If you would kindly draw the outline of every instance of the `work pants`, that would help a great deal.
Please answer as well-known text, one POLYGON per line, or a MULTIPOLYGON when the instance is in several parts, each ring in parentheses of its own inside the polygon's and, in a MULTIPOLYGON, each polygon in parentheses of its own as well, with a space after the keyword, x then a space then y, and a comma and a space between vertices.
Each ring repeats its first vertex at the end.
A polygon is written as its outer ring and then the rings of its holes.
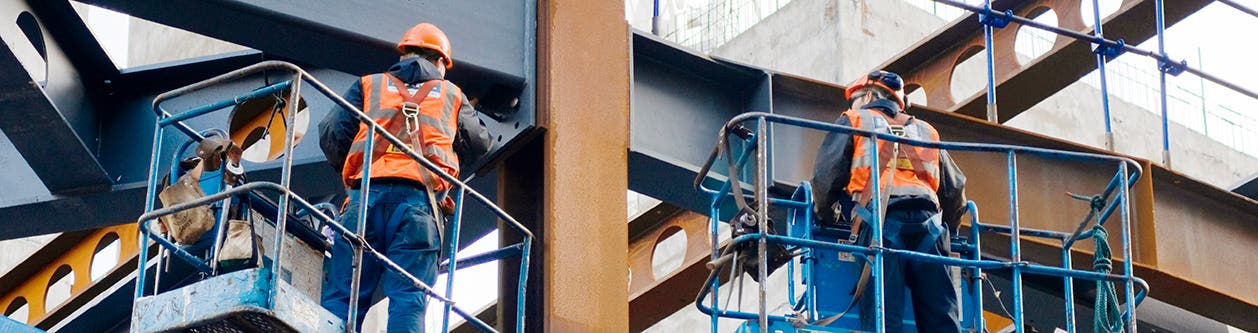
MULTIPOLYGON (((370 187, 370 195, 368 200, 365 238, 370 245, 413 275, 429 285, 435 281, 440 245, 440 237, 427 191, 414 185, 373 182, 370 187)), ((390 270, 369 254, 364 253, 361 275, 356 321, 361 326, 368 308, 375 302, 372 298, 378 287, 389 298, 387 332, 423 332, 427 301, 426 295, 410 281, 390 270)), ((346 240, 337 237, 332 248, 332 257, 324 262, 325 274, 322 295, 322 306, 343 319, 347 317, 353 270, 352 262, 354 249, 346 240)), ((356 231, 361 201, 357 191, 352 191, 349 202, 339 220, 349 231, 356 231)))
MULTIPOLYGON (((946 265, 902 258, 895 255, 884 255, 884 284, 885 296, 884 301, 886 333, 902 332, 905 294, 911 295, 913 313, 918 332, 938 332, 945 333, 960 332, 959 311, 956 291, 953 286, 951 269, 946 265)), ((946 227, 938 226, 938 237, 931 237, 929 221, 938 211, 933 207, 914 207, 919 205, 890 206, 886 212, 884 227, 884 246, 891 248, 948 256, 949 234, 946 227)), ((861 323, 864 330, 874 331, 873 286, 871 281, 861 301, 861 323)))

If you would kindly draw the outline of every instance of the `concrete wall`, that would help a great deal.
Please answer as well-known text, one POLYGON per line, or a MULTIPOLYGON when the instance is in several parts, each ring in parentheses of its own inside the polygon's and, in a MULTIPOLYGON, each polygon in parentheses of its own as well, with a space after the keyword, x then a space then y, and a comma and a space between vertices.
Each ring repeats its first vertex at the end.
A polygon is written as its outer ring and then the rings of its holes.
MULTIPOLYGON (((1087 84, 1080 82, 1071 85, 1022 114, 1009 121, 1007 125, 1104 149, 1104 117, 1100 104, 1101 98, 1100 91, 1087 84)), ((1235 150, 1196 131, 1171 122, 1168 127, 1170 132, 1172 169, 1217 187, 1227 189, 1241 180, 1258 173, 1258 158, 1235 150)), ((1159 162, 1162 158, 1162 136, 1160 115, 1111 97, 1110 107, 1115 140, 1115 150, 1122 153, 1159 162)))
POLYGON ((29 256, 49 242, 59 234, 49 234, 36 236, 14 239, 0 241, 0 252, 4 253, 0 257, 0 276, 6 274, 13 268, 27 259, 29 256))
POLYGON ((129 28, 130 42, 128 46, 127 67, 134 67, 238 51, 248 49, 241 46, 171 27, 136 18, 131 18, 129 28))
POLYGON ((830 82, 846 84, 904 50, 942 26, 944 22, 937 17, 903 1, 869 0, 794 0, 783 8, 716 50, 713 55, 775 70, 830 82))

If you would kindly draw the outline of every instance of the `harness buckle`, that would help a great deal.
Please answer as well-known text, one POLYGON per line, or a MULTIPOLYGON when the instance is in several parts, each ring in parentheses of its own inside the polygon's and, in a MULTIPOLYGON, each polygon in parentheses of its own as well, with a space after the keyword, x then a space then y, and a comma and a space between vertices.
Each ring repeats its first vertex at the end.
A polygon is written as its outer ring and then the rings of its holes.
POLYGON ((902 125, 889 125, 889 129, 891 133, 892 134, 897 136, 904 137, 906 136, 905 127, 902 125))
POLYGON ((401 107, 401 111, 406 118, 405 123, 408 134, 413 133, 419 129, 419 105, 412 102, 404 102, 401 107))

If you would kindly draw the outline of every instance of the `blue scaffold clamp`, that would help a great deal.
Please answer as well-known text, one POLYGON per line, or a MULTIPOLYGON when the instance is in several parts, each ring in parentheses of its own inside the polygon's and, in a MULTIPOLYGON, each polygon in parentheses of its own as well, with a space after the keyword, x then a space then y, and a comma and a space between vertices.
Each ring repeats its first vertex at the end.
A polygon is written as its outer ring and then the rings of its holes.
POLYGON ((1163 54, 1163 57, 1158 61, 1159 65, 1158 66, 1160 71, 1173 76, 1177 76, 1184 72, 1187 66, 1187 61, 1183 60, 1177 63, 1165 60, 1170 58, 1163 54))
POLYGON ((989 6, 984 11, 979 13, 979 22, 997 29, 1006 27, 1011 22, 1009 18, 1015 15, 1012 10, 1007 10, 1003 13, 997 12, 993 12, 989 6))
POLYGON ((1109 59, 1115 58, 1124 53, 1125 46, 1125 42, 1123 39, 1119 39, 1113 44, 1107 44, 1102 38, 1102 41, 1097 42, 1096 47, 1091 51, 1095 54, 1101 55, 1109 59))

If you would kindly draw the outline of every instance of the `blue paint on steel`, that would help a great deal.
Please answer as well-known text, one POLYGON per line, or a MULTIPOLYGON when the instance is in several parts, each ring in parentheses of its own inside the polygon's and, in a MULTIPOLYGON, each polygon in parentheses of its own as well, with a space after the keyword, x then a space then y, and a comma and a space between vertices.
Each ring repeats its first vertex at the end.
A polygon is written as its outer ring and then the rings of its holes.
POLYGON ((6 316, 0 316, 0 332, 17 333, 43 333, 44 331, 14 320, 6 316))
MULTIPOLYGON (((147 186, 144 209, 146 213, 154 210, 159 179, 159 158, 161 155, 162 137, 163 127, 157 124, 159 120, 154 120, 154 134, 147 186)), ((135 289, 135 299, 144 296, 145 279, 146 275, 144 265, 147 261, 147 252, 150 240, 150 230, 143 227, 146 222, 142 220, 138 222, 141 224, 138 249, 145 249, 138 251, 137 283, 135 289)))
MULTIPOLYGON (((276 244, 272 258, 277 268, 281 266, 285 238, 290 207, 290 202, 293 195, 291 191, 286 191, 280 195, 277 212, 275 238, 272 244, 276 244)), ((280 185, 286 189, 291 189, 291 173, 293 161, 293 146, 295 142, 295 126, 285 126, 286 132, 283 142, 284 149, 283 154, 280 185)), ((276 285, 271 290, 268 298, 271 304, 277 303, 280 281, 282 280, 281 269, 271 269, 272 275, 270 282, 276 285)), ((295 118, 301 104, 300 102, 288 103, 289 110, 285 114, 285 124, 296 124, 295 118)), ((302 85, 300 83, 291 85, 289 95, 300 100, 300 89, 302 85)), ((292 82, 300 82, 303 76, 300 72, 294 71, 292 82)))
POLYGON ((240 95, 232 99, 222 100, 206 105, 194 108, 187 111, 169 116, 164 118, 159 121, 159 126, 165 126, 188 119, 196 117, 221 109, 238 105, 246 101, 264 96, 270 95, 289 88, 292 81, 284 81, 279 83, 273 84, 246 94, 240 95))
POLYGON ((995 85, 995 76, 993 43, 992 38, 994 28, 1003 28, 1009 23, 1008 19, 1001 16, 997 16, 991 15, 991 0, 986 0, 984 3, 984 12, 979 15, 980 21, 984 24, 983 28, 984 36, 984 48, 987 65, 986 67, 987 71, 987 120, 991 122, 999 123, 999 118, 997 112, 997 107, 995 85))
MULTIPOLYGON (((874 190, 871 193, 870 207, 873 212, 868 222, 872 237, 870 247, 876 249, 882 249, 883 243, 883 235, 882 231, 885 208, 881 198, 882 196, 881 176, 883 168, 881 164, 881 158, 870 158, 874 161, 870 175, 869 187, 874 190)), ((873 308, 875 319, 875 333, 882 333, 886 331, 885 312, 885 294, 884 271, 885 260, 883 251, 872 251, 874 257, 871 270, 871 282, 873 286, 873 308)), ((865 145, 870 149, 867 156, 879 157, 879 145, 876 140, 871 140, 876 143, 865 145)))
MULTIPOLYGON (((1020 250, 1020 234, 1018 210, 1018 201, 1016 155, 1013 151, 1007 154, 1007 166, 1009 190, 1010 195, 1009 204, 1011 236, 1010 238, 1011 254, 1011 261, 1015 263, 1021 263, 1022 261, 1020 250)), ((1023 332, 1025 325, 1023 321, 1022 282, 1021 276, 1022 272, 1020 265, 1016 265, 1012 267, 1013 301, 1013 311, 1015 332, 1023 332)))
MULTIPOLYGON (((1029 236, 1062 240, 1069 239, 1072 235, 1068 233, 1048 230, 1045 230, 1023 227, 1020 232, 1024 236, 1029 236)), ((1011 230, 1009 226, 987 224, 979 222, 978 225, 982 231, 989 231, 1010 234, 1011 230)))
MULTIPOLYGON (((986 328, 983 316, 983 273, 981 268, 977 267, 971 267, 970 294, 969 300, 973 305, 971 309, 973 324, 969 326, 977 331, 986 328)), ((971 253, 970 259, 975 261, 982 260, 981 253, 981 240, 980 236, 981 228, 977 227, 980 215, 976 204, 972 201, 967 201, 966 205, 971 218, 971 226, 969 232, 970 237, 969 242, 973 244, 974 249, 971 253)))
MULTIPOLYGON (((450 230, 447 236, 448 242, 445 247, 449 249, 448 258, 457 258, 459 231, 461 223, 463 198, 465 190, 459 189, 454 197, 455 203, 455 210, 452 218, 450 230)), ((452 260, 448 262, 445 296, 447 298, 452 298, 455 279, 455 272, 457 271, 459 262, 458 260, 452 260)), ((451 303, 445 303, 443 310, 442 328, 440 332, 449 332, 449 316, 451 309, 451 303)))
MULTIPOLYGON (((355 235, 359 237, 366 237, 366 230, 369 204, 370 184, 370 175, 373 163, 370 159, 374 153, 363 153, 361 162, 362 174, 359 183, 359 192, 362 196, 358 207, 359 211, 357 217, 355 235)), ((357 265, 353 268, 350 298, 346 318, 356 318, 359 304, 358 300, 359 296, 357 291, 361 288, 362 265, 357 265)), ((364 152, 375 152, 375 140, 364 140, 364 152)), ((355 247, 353 262, 359 262, 363 260, 363 251, 361 247, 355 247)), ((370 131, 375 131, 379 126, 374 122, 365 122, 370 131)), ((357 322, 348 323, 350 333, 358 331, 357 322)))
POLYGON ((526 299, 525 295, 528 278, 528 270, 533 239, 530 235, 524 239, 522 253, 517 291, 517 326, 516 328, 517 332, 522 332, 524 327, 526 299))
MULTIPOLYGON (((1114 47, 1108 47, 1103 44, 1098 44, 1094 51, 1097 55, 1097 63, 1099 74, 1102 98, 1102 105, 1108 149, 1113 149, 1115 143, 1110 141, 1113 137, 1108 89, 1106 62, 1106 57, 1116 57, 1121 51, 1122 40, 1119 40, 1119 45, 1114 47)), ((1092 0, 1094 21, 1093 27, 1097 38, 1104 38, 1103 27, 1098 0, 1092 0)))
MULTIPOLYGON (((1065 321, 1066 325, 1066 331, 1069 333, 1074 333, 1076 329, 1075 311, 1074 304, 1074 293, 1073 289, 1074 285, 1072 276, 1063 277, 1063 294, 1066 317, 1065 321)), ((1061 258, 1063 267, 1067 269, 1073 269, 1071 254, 1070 248, 1063 243, 1063 247, 1061 251, 1061 258)))
MULTIPOLYGON (((19 180, 20 184, 48 190, 52 194, 90 193, 107 189, 114 183, 95 157, 91 139, 97 129, 95 115, 90 113, 91 108, 80 108, 79 105, 90 106, 84 92, 93 92, 79 85, 81 81, 72 71, 63 71, 47 76, 53 80, 43 87, 29 74, 13 51, 7 48, 0 48, 0 91, 3 95, 3 108, 9 112, 0 112, 0 129, 20 154, 5 154, 0 159, 14 158, 25 162, 38 177, 30 180, 19 180)), ((70 67, 63 56, 45 59, 54 69, 70 67)), ((0 194, 0 201, 14 198, 7 194, 14 191, 0 194)), ((0 40, 4 45, 14 45, 15 40, 0 40)), ((6 10, 17 9, 11 7, 19 3, 6 4, 6 10)), ((22 217, 13 220, 27 221, 36 219, 22 217)), ((29 194, 17 190, 15 194, 29 194)))
MULTIPOLYGON (((1166 78, 1168 61, 1163 61, 1159 58, 1159 73, 1161 117, 1162 124, 1163 163, 1169 163, 1169 141, 1168 118, 1167 85, 1166 78)), ((1155 19, 1156 35, 1158 43, 1158 54, 1163 57, 1167 56, 1165 51, 1164 28, 1164 4, 1163 0, 1155 0, 1155 19)))
MULTIPOLYGON (((517 243, 512 245, 470 256, 457 259, 457 268, 462 269, 507 258, 518 256, 522 253, 524 243, 517 243)), ((439 273, 444 273, 450 270, 449 260, 439 268, 439 273)))
MULTIPOLYGON (((756 137, 756 170, 756 189, 765 189, 768 185, 769 172, 767 168, 768 152, 768 122, 764 119, 758 119, 756 132, 761 134, 756 137)), ((768 221, 768 191, 755 191, 757 207, 755 213, 757 214, 758 234, 765 235, 769 232, 768 221)), ((757 249, 757 273, 760 281, 767 281, 768 277, 767 269, 768 267, 767 240, 762 237, 758 240, 757 249)), ((763 328, 761 333, 767 333, 768 320, 767 315, 767 295, 765 286, 761 283, 757 291, 759 303, 759 319, 763 328)))
MULTIPOLYGON (((720 213, 718 203, 714 202, 710 208, 709 219, 709 228, 710 232, 709 237, 711 249, 719 249, 718 225, 720 213)), ((715 311, 703 312, 709 314, 710 318, 710 326, 715 332, 719 327, 719 314, 715 311)), ((710 305, 705 308, 709 309, 718 309, 719 293, 713 291, 710 305)), ((711 290, 719 290, 719 278, 706 282, 711 290)), ((713 251, 710 257, 710 261, 716 261, 719 255, 718 251, 713 251)), ((701 301, 696 301, 696 305, 701 311, 706 310, 701 301)))
POLYGON ((264 268, 256 268, 216 276, 185 287, 153 296, 147 296, 136 300, 132 325, 146 331, 186 330, 217 322, 225 321, 234 316, 258 316, 288 326, 283 329, 301 332, 343 332, 344 328, 339 319, 318 305, 316 301, 301 297, 286 297, 276 300, 280 303, 268 303, 268 296, 275 288, 281 293, 295 296, 300 293, 288 284, 269 281, 270 272, 264 268))
MULTIPOLYGON (((1121 204, 1122 208, 1120 212, 1122 222, 1121 225, 1121 233, 1124 271, 1123 275, 1126 279, 1124 284, 1126 301, 1125 304, 1125 314, 1127 322, 1127 332, 1137 332, 1136 322, 1135 307, 1138 303, 1134 291, 1134 279, 1133 260, 1130 234, 1131 232, 1129 206, 1130 195, 1128 187, 1124 186, 1119 189, 1120 193, 1118 200, 1121 204)), ((1124 164, 1119 166, 1119 173, 1126 177, 1128 171, 1127 166, 1124 164)))

